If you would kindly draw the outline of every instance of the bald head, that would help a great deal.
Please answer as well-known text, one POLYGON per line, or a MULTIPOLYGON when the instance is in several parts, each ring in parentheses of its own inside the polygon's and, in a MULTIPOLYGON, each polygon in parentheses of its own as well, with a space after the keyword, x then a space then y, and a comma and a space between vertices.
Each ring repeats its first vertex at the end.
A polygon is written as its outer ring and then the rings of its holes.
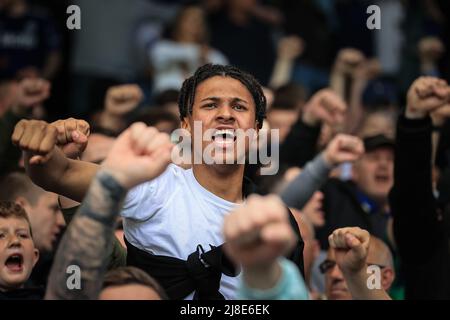
POLYGON ((374 264, 391 268, 394 268, 392 253, 386 243, 375 236, 371 235, 370 242, 369 246, 368 259, 367 258, 369 264, 374 264))
MULTIPOLYGON (((381 283, 382 288, 387 291, 391 286, 395 278, 395 273, 393 263, 393 258, 389 248, 382 240, 372 235, 370 237, 369 249, 366 261, 367 265, 376 265, 380 267, 381 283)), ((325 272, 325 293, 329 300, 348 300, 352 299, 350 292, 343 274, 338 265, 335 264, 325 272)), ((334 248, 330 247, 327 254, 327 260, 335 262, 336 261, 334 248)))

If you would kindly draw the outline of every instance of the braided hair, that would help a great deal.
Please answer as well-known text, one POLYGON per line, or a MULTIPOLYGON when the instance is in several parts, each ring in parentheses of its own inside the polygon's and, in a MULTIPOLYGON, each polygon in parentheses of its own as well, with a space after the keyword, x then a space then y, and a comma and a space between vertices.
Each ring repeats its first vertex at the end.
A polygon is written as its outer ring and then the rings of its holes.
POLYGON ((192 110, 197 86, 205 80, 215 76, 230 77, 240 81, 249 91, 251 94, 255 103, 256 111, 256 120, 258 123, 258 127, 261 128, 266 114, 266 99, 263 93, 262 88, 258 81, 251 75, 233 66, 229 66, 212 64, 207 64, 199 68, 198 68, 194 75, 184 81, 179 96, 178 104, 179 106, 180 116, 182 120, 190 114, 192 114, 192 110))

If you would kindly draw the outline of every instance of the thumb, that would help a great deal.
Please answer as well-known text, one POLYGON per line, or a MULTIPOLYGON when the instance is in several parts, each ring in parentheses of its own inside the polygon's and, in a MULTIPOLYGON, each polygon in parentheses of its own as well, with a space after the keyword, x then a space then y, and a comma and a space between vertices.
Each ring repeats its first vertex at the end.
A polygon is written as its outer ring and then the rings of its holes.
POLYGON ((72 139, 74 143, 79 144, 86 144, 88 140, 87 136, 81 132, 77 131, 73 131, 72 134, 72 139))
POLYGON ((35 155, 30 158, 29 163, 31 165, 37 165, 46 163, 49 160, 50 156, 50 155, 43 156, 39 155, 35 155))

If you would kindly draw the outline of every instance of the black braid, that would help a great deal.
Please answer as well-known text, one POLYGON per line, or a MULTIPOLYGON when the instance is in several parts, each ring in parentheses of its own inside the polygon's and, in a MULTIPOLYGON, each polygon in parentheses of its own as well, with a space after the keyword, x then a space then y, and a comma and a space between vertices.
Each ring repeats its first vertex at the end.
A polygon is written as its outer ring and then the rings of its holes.
POLYGON ((233 66, 216 65, 212 64, 207 64, 197 69, 197 70, 193 76, 185 80, 182 86, 179 97, 179 107, 180 115, 182 120, 190 114, 192 114, 192 110, 197 86, 203 81, 214 76, 219 76, 230 77, 240 81, 250 92, 254 100, 256 108, 256 119, 258 123, 258 127, 261 128, 266 114, 266 100, 261 86, 257 80, 251 75, 233 66))

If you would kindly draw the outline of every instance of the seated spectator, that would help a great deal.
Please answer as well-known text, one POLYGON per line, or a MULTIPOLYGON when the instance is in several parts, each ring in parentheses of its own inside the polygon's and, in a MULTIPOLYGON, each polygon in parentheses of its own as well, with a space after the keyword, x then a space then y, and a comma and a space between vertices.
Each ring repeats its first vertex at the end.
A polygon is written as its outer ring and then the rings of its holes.
POLYGON ((39 251, 34 245, 33 237, 30 223, 26 213, 20 205, 9 202, 0 201, 0 296, 0 300, 17 299, 23 300, 26 299, 42 299, 44 292, 43 288, 25 288, 25 284, 29 278, 33 269, 39 258, 39 251))
POLYGON ((227 60, 223 54, 217 50, 209 46, 208 41, 209 36, 205 19, 205 14, 201 6, 191 4, 181 8, 166 38, 159 41, 151 47, 149 55, 152 67, 154 71, 154 92, 159 93, 165 90, 174 89, 178 90, 181 86, 184 80, 192 75, 198 67, 208 63, 221 64, 228 64, 227 60))

